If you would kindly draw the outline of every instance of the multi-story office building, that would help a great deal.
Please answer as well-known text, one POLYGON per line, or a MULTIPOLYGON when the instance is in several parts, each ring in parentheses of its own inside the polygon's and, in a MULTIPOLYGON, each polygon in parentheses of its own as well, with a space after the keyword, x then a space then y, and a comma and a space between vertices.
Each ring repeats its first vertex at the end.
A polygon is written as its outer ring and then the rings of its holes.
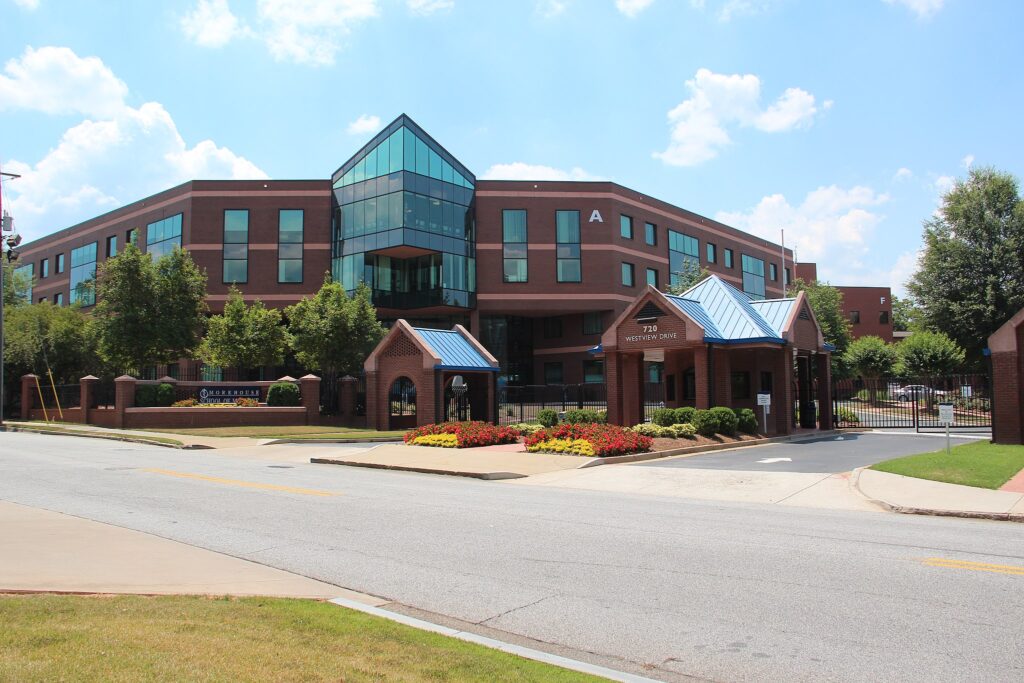
POLYGON ((383 321, 405 318, 418 325, 447 328, 461 322, 500 360, 505 380, 512 384, 602 382, 602 360, 591 353, 602 333, 647 284, 664 288, 692 267, 703 267, 757 299, 782 297, 792 264, 792 252, 765 240, 611 182, 482 181, 404 114, 379 133, 326 180, 191 181, 23 246, 21 259, 36 277, 33 299, 91 307, 96 301, 89 285, 99 263, 116 254, 129 239, 157 257, 177 245, 189 250, 208 275, 209 304, 214 313, 221 308, 233 283, 249 298, 281 308, 315 292, 328 272, 349 291, 366 281, 383 321))

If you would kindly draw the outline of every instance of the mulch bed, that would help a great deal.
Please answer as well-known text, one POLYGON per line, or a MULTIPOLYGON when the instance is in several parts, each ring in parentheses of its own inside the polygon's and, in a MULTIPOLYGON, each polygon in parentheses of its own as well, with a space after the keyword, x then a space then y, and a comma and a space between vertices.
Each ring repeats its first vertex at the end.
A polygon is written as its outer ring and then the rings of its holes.
POLYGON ((696 435, 691 438, 683 438, 677 439, 656 437, 651 451, 660 451, 697 446, 727 444, 736 444, 763 439, 764 436, 745 434, 738 434, 734 437, 719 435, 710 438, 700 435, 696 435))

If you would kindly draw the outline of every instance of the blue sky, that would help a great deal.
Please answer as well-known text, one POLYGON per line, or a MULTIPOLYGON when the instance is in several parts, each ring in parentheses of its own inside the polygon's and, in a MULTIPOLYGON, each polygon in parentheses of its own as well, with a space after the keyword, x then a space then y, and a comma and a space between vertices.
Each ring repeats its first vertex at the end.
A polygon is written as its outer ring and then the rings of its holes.
POLYGON ((1018 117, 1024 106, 1020 40, 1024 2, 975 0, 507 0, 182 0, 175 2, 0 0, 0 165, 24 177, 4 184, 4 205, 30 240, 191 178, 325 178, 376 131, 405 111, 480 177, 606 179, 777 241, 782 228, 801 261, 818 261, 820 277, 836 284, 900 286, 913 271, 923 221, 933 213, 943 190, 973 165, 992 165, 1020 176, 1024 149, 1018 117))

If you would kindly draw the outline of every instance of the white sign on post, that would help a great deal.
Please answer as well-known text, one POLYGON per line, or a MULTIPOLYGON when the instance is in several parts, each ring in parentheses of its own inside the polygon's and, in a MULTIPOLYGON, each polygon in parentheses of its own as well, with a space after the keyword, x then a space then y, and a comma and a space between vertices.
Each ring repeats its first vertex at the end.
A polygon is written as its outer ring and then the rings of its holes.
POLYGON ((759 393, 757 395, 757 405, 762 408, 762 427, 767 434, 767 416, 770 412, 771 400, 771 393, 759 393))
POLYGON ((771 406, 771 393, 757 393, 757 406, 771 406))
POLYGON ((954 408, 952 403, 939 403, 939 422, 945 425, 952 425, 954 421, 954 408))

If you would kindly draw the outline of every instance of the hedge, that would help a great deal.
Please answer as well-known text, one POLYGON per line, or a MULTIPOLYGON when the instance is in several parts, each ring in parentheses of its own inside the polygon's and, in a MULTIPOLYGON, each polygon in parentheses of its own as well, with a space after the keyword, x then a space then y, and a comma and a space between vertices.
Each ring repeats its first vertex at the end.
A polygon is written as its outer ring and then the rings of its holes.
POLYGON ((274 406, 289 407, 301 405, 300 389, 297 385, 290 382, 277 382, 268 388, 267 401, 267 406, 274 406))

